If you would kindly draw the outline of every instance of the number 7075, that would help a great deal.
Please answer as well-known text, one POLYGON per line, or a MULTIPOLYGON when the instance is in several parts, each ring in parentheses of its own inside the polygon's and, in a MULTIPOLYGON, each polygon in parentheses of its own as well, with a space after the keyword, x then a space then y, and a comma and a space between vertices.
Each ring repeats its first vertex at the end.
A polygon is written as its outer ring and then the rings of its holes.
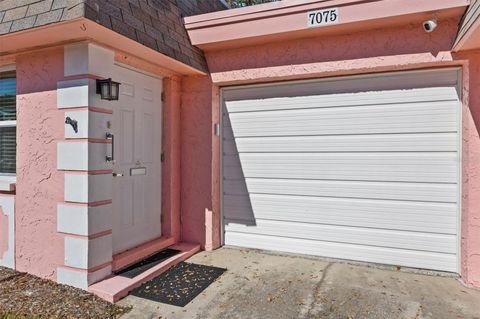
POLYGON ((311 27, 324 25, 337 23, 338 21, 338 10, 339 9, 335 8, 333 9, 329 9, 314 11, 308 13, 308 26, 311 27))

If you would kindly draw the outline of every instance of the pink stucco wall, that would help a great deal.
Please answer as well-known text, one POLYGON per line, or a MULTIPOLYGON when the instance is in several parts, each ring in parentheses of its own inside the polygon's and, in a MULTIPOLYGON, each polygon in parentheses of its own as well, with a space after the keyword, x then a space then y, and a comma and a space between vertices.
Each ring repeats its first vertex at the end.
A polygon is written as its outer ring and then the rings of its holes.
POLYGON ((63 48, 57 48, 21 55, 16 58, 17 76, 17 149, 16 222, 16 263, 18 271, 23 271, 47 278, 54 279, 57 266, 63 264, 63 237, 56 232, 57 223, 56 219, 57 203, 63 201, 63 173, 57 171, 56 162, 56 141, 63 138, 63 113, 57 109, 56 94, 57 81, 62 80, 63 76, 63 48))
POLYGON ((207 60, 213 82, 228 85, 244 83, 267 82, 313 77, 311 78, 351 74, 354 69, 355 73, 401 69, 420 59, 433 62, 445 60, 444 53, 449 52, 456 35, 458 24, 457 18, 440 22, 438 28, 432 33, 426 34, 420 25, 408 25, 403 27, 340 35, 324 37, 297 39, 292 41, 269 43, 252 47, 243 47, 220 51, 207 52, 207 60))
POLYGON ((480 87, 480 51, 466 52, 454 55, 456 59, 468 61, 463 70, 465 85, 464 91, 465 95, 463 115, 463 152, 462 157, 463 172, 462 181, 463 185, 462 190, 462 226, 461 231, 462 251, 461 249, 462 259, 462 278, 468 284, 480 287, 480 137, 479 133, 480 123, 480 92, 476 88, 480 87))
POLYGON ((451 47, 456 35, 459 19, 441 20, 436 31, 427 35, 418 24, 406 25, 402 27, 318 38, 307 38, 225 50, 205 52, 211 74, 210 79, 193 78, 185 80, 184 97, 182 108, 182 132, 185 136, 182 141, 182 195, 184 227, 182 228, 185 238, 197 241, 204 238, 198 227, 203 224, 205 206, 213 208, 217 221, 211 231, 218 237, 221 230, 219 221, 220 199, 219 176, 220 172, 218 143, 211 132, 212 125, 217 122, 220 109, 217 85, 221 86, 356 74, 450 66, 464 67, 464 75, 473 74, 465 81, 464 118, 463 179, 462 224, 462 278, 468 284, 480 286, 480 164, 480 141, 477 128, 480 122, 480 92, 468 88, 480 86, 480 54, 458 55, 451 54, 451 47), (209 183, 204 182, 210 174, 209 183))
POLYGON ((182 138, 181 159, 181 181, 182 189, 181 193, 182 213, 182 241, 195 242, 205 245, 205 209, 212 210, 212 131, 212 86, 208 77, 187 77, 182 80, 181 133, 182 138))
MULTIPOLYGON (((219 122, 220 107, 219 86, 238 84, 321 77, 451 65, 466 66, 465 73, 470 73, 465 89, 468 98, 464 110, 462 249, 462 275, 466 283, 480 285, 480 165, 480 141, 477 127, 480 122, 480 93, 468 88, 480 86, 480 52, 453 56, 450 51, 458 25, 458 20, 441 21, 435 33, 425 34, 419 25, 408 25, 401 28, 377 30, 340 36, 304 39, 206 53, 212 76, 193 76, 164 81, 167 97, 164 116, 164 150, 163 211, 172 213, 165 222, 167 232, 185 241, 201 243, 204 248, 220 246, 220 138, 214 135, 214 124, 219 122), (175 219, 181 210, 181 222, 175 219)), ((56 230, 56 204, 63 201, 63 173, 56 170, 56 141, 63 140, 63 112, 56 109, 56 83, 63 79, 63 48, 57 48, 18 56, 16 60, 18 81, 18 135, 16 229, 16 244, 17 268, 43 277, 55 279, 56 266, 63 264, 63 238, 56 230)))
POLYGON ((200 243, 203 248, 212 249, 220 246, 220 176, 218 170, 220 159, 220 138, 214 135, 214 124, 219 122, 219 114, 218 109, 220 100, 218 87, 213 85, 209 77, 185 77, 182 82, 182 102, 181 115, 182 121, 181 132, 182 138, 181 161, 181 171, 182 235, 182 240, 200 243), (206 234, 206 229, 210 229, 213 231, 206 234))

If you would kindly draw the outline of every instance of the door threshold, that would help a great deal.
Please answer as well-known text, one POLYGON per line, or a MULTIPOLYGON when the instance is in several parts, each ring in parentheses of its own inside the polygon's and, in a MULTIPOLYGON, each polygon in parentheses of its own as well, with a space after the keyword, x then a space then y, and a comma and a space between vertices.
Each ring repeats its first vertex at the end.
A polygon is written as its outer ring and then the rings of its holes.
POLYGON ((140 286, 144 283, 151 280, 167 270, 190 257, 199 251, 200 251, 200 244, 184 243, 178 243, 168 248, 180 251, 179 253, 165 260, 151 268, 132 278, 123 277, 115 274, 114 276, 89 286, 88 291, 110 302, 115 302, 124 297, 127 296, 130 291, 140 286))
POLYGON ((174 237, 165 237, 163 236, 159 238, 148 242, 138 246, 117 254, 113 255, 112 268, 112 272, 117 272, 160 251, 165 249, 170 246, 176 244, 174 237))
POLYGON ((123 269, 115 273, 115 275, 126 277, 132 279, 150 269, 176 255, 181 252, 170 248, 167 248, 163 250, 150 256, 145 259, 123 269))

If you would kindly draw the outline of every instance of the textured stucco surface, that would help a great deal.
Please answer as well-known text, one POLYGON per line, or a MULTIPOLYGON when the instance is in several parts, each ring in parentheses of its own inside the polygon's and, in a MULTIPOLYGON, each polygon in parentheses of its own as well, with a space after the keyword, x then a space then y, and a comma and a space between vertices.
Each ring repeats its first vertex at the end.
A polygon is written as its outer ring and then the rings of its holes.
MULTIPOLYGON (((403 27, 342 35, 333 37, 299 39, 294 41, 260 45, 220 51, 208 51, 206 55, 213 83, 220 85, 229 85, 311 78, 435 67, 468 65, 467 59, 470 59, 470 68, 463 71, 473 73, 463 92, 470 97, 470 104, 465 98, 464 105, 462 235, 462 278, 468 284, 480 286, 480 168, 480 142, 477 126, 480 121, 480 92, 468 89, 480 86, 480 53, 468 56, 453 55, 450 50, 458 28, 458 18, 444 21, 440 21, 438 29, 429 34, 425 33, 419 25, 407 25, 403 27)), ((219 91, 212 83, 208 89, 207 80, 192 79, 184 82, 189 84, 197 98, 186 98, 182 110, 188 110, 182 120, 182 131, 189 137, 183 140, 182 157, 182 183, 189 182, 189 186, 182 186, 183 218, 189 220, 183 228, 186 238, 197 239, 202 237, 190 222, 203 225, 204 206, 220 207, 219 201, 220 189, 216 187, 220 172, 220 165, 215 159, 220 157, 214 141, 210 139, 212 135, 202 137, 209 144, 203 143, 203 147, 195 146, 200 138, 209 131, 215 122, 214 115, 219 113, 220 102, 214 98, 219 91), (201 181, 207 174, 211 174, 210 184, 206 185, 201 181), (205 153, 206 148, 210 149, 211 153, 205 153), (198 132, 199 136, 193 136, 194 132, 198 132)), ((221 228, 219 222, 213 229, 213 233, 220 233, 221 228)))
POLYGON ((407 25, 403 27, 325 37, 307 38, 286 42, 269 43, 252 47, 245 47, 206 53, 207 61, 213 82, 223 85, 260 82, 333 76, 355 73, 363 73, 405 69, 419 62, 434 63, 451 59, 450 53, 451 45, 455 38, 458 22, 457 18, 445 21, 441 21, 436 31, 429 34, 425 33, 420 25, 407 25))
POLYGON ((181 194, 182 212, 182 239, 189 242, 198 242, 205 246, 205 209, 212 210, 212 154, 212 86, 208 77, 189 77, 182 80, 182 102, 181 113, 182 119, 181 134, 182 138, 181 161, 181 182, 182 190, 181 194))
POLYGON ((462 181, 463 185, 462 190, 462 234, 461 238, 462 270, 462 276, 464 281, 468 284, 480 287, 480 137, 479 133, 480 123, 480 91, 477 89, 480 85, 480 51, 468 52, 455 55, 455 59, 468 60, 463 70, 464 81, 465 86, 464 91, 463 128, 463 151, 462 160, 463 172, 462 181))
POLYGON ((17 56, 17 160, 16 213, 16 261, 18 270, 54 280, 57 266, 63 264, 63 237, 57 231, 56 211, 58 202, 63 202, 63 173, 56 171, 56 141, 63 138, 63 112, 57 109, 56 94, 57 81, 63 80, 63 48, 58 48, 17 56))

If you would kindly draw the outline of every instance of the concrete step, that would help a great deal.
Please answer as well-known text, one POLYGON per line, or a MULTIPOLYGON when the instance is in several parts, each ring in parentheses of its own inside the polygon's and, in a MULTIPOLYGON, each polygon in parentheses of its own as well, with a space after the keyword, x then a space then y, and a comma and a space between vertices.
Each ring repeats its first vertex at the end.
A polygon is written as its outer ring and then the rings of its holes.
POLYGON ((132 279, 116 275, 112 277, 91 285, 88 290, 92 293, 110 302, 115 302, 128 295, 130 291, 140 286, 144 283, 152 279, 179 263, 189 258, 200 250, 200 244, 184 243, 179 243, 167 248, 178 250, 181 252, 180 253, 147 270, 143 273, 133 278, 132 279))
POLYGON ((112 269, 114 273, 129 266, 152 255, 165 249, 175 244, 175 239, 172 237, 161 237, 161 238, 151 241, 139 246, 121 253, 117 254, 113 256, 112 269))

